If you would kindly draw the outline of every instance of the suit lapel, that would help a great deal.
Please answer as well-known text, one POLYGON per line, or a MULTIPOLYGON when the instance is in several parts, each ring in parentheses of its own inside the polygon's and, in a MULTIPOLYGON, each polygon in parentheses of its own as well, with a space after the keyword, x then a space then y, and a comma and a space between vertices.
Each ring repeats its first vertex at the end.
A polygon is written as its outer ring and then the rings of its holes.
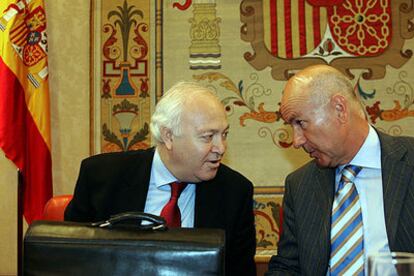
POLYGON ((317 195, 320 195, 320 200, 319 198, 318 202, 320 206, 318 206, 324 210, 330 210, 327 213, 326 219, 330 220, 331 210, 332 205, 333 201, 335 181, 335 169, 325 169, 317 168, 316 181, 316 185, 315 190, 317 195))
POLYGON ((390 248, 394 248, 395 236, 397 229, 399 217, 407 189, 413 175, 413 167, 402 161, 407 151, 403 144, 397 142, 393 137, 379 133, 378 132, 381 144, 381 157, 383 190, 385 219, 386 227, 390 248))
POLYGON ((316 210, 320 210, 321 214, 321 233, 315 233, 315 237, 320 237, 321 248, 325 252, 321 252, 325 257, 326 262, 329 262, 330 250, 330 241, 331 219, 331 212, 334 194, 335 174, 335 169, 323 169, 317 168, 316 178, 315 195, 317 198, 317 203, 318 205, 316 210))
POLYGON ((203 182, 201 183, 197 183, 196 186, 196 197, 195 202, 194 227, 202 227, 203 225, 203 220, 202 220, 207 212, 205 205, 206 202, 202 202, 206 199, 205 192, 205 183, 203 182))
POLYGON ((197 183, 196 186, 195 214, 194 227, 210 227, 216 223, 217 223, 217 217, 218 219, 217 210, 221 207, 216 204, 212 204, 212 202, 220 202, 216 200, 217 196, 216 188, 214 181, 207 181, 205 182, 197 183))
POLYGON ((135 158, 131 158, 133 159, 126 165, 125 173, 122 180, 126 183, 126 188, 124 197, 125 199, 125 207, 129 210, 144 211, 149 185, 150 179, 151 169, 154 153, 154 149, 152 148, 143 152, 135 158))

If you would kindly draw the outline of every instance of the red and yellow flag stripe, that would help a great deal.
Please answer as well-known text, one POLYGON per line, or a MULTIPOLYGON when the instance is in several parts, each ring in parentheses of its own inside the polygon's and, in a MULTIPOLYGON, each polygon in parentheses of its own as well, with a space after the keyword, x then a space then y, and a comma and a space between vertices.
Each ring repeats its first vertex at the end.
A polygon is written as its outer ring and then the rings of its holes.
POLYGON ((315 49, 321 41, 327 27, 327 12, 326 8, 309 4, 307 0, 263 0, 264 41, 268 48, 274 56, 287 59, 296 58, 307 55, 315 49))
POLYGON ((23 212, 28 223, 41 218, 44 205, 52 195, 51 146, 49 93, 48 78, 46 20, 43 0, 1 0, 0 5, 0 146, 8 158, 22 171, 24 184, 23 191, 23 212))

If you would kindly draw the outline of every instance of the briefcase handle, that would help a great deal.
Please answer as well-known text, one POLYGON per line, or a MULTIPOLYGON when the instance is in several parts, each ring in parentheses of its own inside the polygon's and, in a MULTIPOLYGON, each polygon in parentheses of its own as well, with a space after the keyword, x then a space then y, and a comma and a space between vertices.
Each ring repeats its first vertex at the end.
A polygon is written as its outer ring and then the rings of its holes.
POLYGON ((103 228, 109 228, 113 227, 117 225, 121 225, 126 222, 136 221, 135 225, 136 225, 138 229, 143 230, 163 230, 167 229, 165 219, 162 217, 147 213, 141 212, 124 212, 126 213, 121 213, 111 216, 108 220, 92 223, 92 226, 103 228), (142 221, 150 222, 147 224, 141 224, 142 221))

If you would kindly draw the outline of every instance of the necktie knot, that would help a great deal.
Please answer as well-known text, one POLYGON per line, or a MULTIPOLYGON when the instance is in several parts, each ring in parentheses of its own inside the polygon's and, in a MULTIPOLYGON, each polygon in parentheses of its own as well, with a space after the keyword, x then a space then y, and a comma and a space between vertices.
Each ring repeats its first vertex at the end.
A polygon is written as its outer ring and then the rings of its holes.
POLYGON ((353 165, 348 165, 344 167, 342 171, 341 182, 347 183, 352 182, 353 182, 355 178, 358 174, 361 171, 362 167, 353 165))
POLYGON ((171 198, 178 199, 182 192, 185 188, 187 185, 187 183, 179 182, 172 182, 171 184, 170 182, 171 190, 171 198))

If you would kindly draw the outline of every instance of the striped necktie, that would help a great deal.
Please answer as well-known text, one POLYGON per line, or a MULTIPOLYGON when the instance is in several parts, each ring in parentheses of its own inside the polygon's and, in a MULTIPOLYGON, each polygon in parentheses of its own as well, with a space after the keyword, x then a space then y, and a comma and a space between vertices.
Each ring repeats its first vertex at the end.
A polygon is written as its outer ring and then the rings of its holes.
POLYGON ((353 181, 362 168, 357 166, 348 165, 343 169, 341 179, 337 188, 333 204, 331 223, 331 246, 330 269, 331 275, 364 275, 364 254, 362 219, 362 214, 360 204, 359 196, 353 181))

